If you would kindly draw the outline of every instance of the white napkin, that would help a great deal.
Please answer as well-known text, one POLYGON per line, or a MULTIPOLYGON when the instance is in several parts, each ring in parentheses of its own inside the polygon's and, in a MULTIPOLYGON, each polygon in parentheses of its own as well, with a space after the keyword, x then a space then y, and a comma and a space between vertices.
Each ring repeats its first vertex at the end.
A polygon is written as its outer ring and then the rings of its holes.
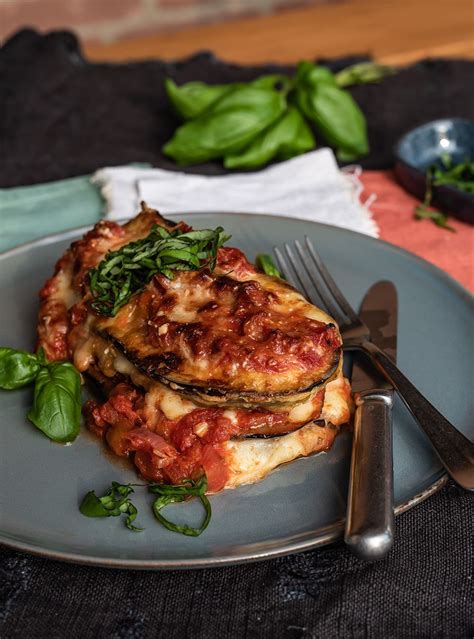
POLYGON ((281 215, 335 225, 377 237, 378 229, 367 207, 361 204, 359 199, 362 189, 355 174, 340 172, 331 149, 324 148, 274 165, 257 172, 217 176, 193 175, 159 169, 124 167, 105 168, 96 172, 92 179, 101 186, 102 193, 106 201, 106 219, 117 219, 130 217, 138 213, 140 201, 144 200, 150 206, 165 214, 172 212, 227 211, 281 215))

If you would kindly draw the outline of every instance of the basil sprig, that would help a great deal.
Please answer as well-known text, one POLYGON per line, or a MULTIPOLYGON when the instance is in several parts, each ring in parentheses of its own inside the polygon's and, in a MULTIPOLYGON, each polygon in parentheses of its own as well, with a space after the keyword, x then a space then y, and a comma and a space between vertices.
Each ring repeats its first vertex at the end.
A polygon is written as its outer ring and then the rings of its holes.
MULTIPOLYGON (((199 536, 207 527, 210 521, 212 513, 210 502, 205 494, 207 487, 207 480, 205 476, 197 481, 187 479, 180 485, 170 485, 154 484, 146 485, 136 484, 135 486, 147 486, 150 493, 160 495, 155 500, 152 507, 156 519, 169 530, 188 536, 199 536), (192 496, 198 496, 204 507, 205 515, 201 524, 198 528, 183 524, 174 523, 162 515, 161 510, 170 504, 182 502, 192 496)), ((82 514, 88 517, 105 517, 127 515, 125 525, 134 532, 144 530, 133 525, 138 511, 128 496, 134 492, 131 484, 124 485, 117 482, 113 482, 102 497, 98 497, 94 491, 89 491, 82 500, 79 509, 82 514)))
POLYGON ((303 62, 298 65, 296 77, 296 101, 301 111, 313 122, 316 129, 330 145, 334 147, 340 160, 349 161, 367 154, 369 149, 367 135, 365 117, 355 101, 349 93, 339 87, 333 74, 327 69, 315 65, 309 62, 303 62))
POLYGON ((219 85, 208 85, 202 82, 190 82, 178 87, 170 77, 165 82, 165 88, 173 109, 185 123, 176 130, 174 136, 162 149, 180 165, 195 164, 222 157, 226 169, 250 169, 262 166, 275 159, 288 159, 315 148, 316 144, 311 126, 321 138, 334 147, 340 160, 351 160, 369 153, 365 118, 354 99, 344 88, 351 85, 375 82, 395 72, 393 67, 371 63, 359 63, 334 74, 328 68, 305 61, 300 63, 293 78, 282 75, 264 75, 250 82, 219 85))
POLYGON ((115 316, 119 309, 128 302, 132 295, 142 290, 156 273, 161 273, 172 280, 174 271, 198 270, 204 266, 214 270, 218 249, 231 237, 224 232, 223 227, 218 227, 214 230, 198 230, 185 233, 178 229, 171 231, 156 225, 146 238, 125 245, 116 251, 109 252, 96 268, 89 270, 90 288, 94 299, 91 304, 92 309, 100 315, 115 316))
POLYGON ((116 517, 126 513, 125 525, 128 529, 134 532, 141 532, 144 528, 139 528, 133 525, 138 513, 136 508, 129 498, 134 491, 130 484, 124 485, 114 481, 111 486, 102 497, 97 497, 94 491, 89 491, 83 499, 80 505, 80 512, 84 515, 90 517, 116 517))
POLYGON ((448 224, 448 216, 444 213, 435 209, 432 206, 433 192, 433 186, 449 185, 467 193, 474 194, 474 162, 467 159, 462 162, 457 163, 453 163, 452 157, 448 153, 440 158, 439 164, 434 164, 427 168, 426 183, 426 188, 423 203, 415 207, 415 219, 429 219, 438 226, 455 233, 455 229, 448 224))
POLYGON ((72 441, 77 437, 80 428, 81 408, 81 384, 80 375, 71 363, 63 361, 59 362, 47 362, 43 349, 39 349, 37 353, 33 354, 5 347, 0 347, 0 388, 8 390, 20 388, 35 381, 33 406, 28 415, 28 419, 39 429, 53 441, 64 443, 72 441))

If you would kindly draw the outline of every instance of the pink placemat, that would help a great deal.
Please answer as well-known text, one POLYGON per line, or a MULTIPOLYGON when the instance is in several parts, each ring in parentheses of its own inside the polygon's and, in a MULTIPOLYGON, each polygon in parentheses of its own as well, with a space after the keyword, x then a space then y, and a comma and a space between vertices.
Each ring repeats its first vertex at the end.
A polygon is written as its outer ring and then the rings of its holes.
POLYGON ((449 222, 456 232, 451 232, 437 226, 429 220, 416 220, 413 215, 414 207, 420 202, 408 193, 398 184, 392 171, 364 171, 360 177, 365 189, 364 197, 375 194, 376 198, 370 208, 380 229, 380 238, 403 248, 431 262, 446 272, 472 292, 474 288, 474 227, 452 217, 449 222))

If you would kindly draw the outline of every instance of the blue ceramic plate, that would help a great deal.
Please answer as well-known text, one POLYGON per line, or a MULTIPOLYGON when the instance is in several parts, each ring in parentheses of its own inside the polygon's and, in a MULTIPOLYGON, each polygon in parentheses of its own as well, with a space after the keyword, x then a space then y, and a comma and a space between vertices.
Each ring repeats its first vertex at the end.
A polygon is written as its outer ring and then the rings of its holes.
MULTIPOLYGON (((89 489, 104 490, 114 479, 125 483, 137 481, 133 469, 106 452, 101 444, 84 430, 70 447, 52 443, 29 423, 25 416, 31 401, 31 388, 0 393, 0 409, 2 434, 0 483, 2 490, 1 540, 9 546, 56 559, 114 567, 149 569, 209 566, 257 560, 307 549, 341 538, 346 501, 351 439, 347 432, 340 434, 331 452, 300 460, 282 467, 259 483, 211 496, 213 515, 209 528, 197 539, 167 531, 154 521, 150 506, 151 495, 137 492, 138 523, 147 529, 141 533, 131 533, 118 518, 87 519, 78 512, 79 501, 89 489)), ((467 386, 473 375, 472 326, 473 301, 465 290, 437 268, 393 246, 350 231, 293 219, 257 215, 205 213, 181 216, 199 229, 222 225, 233 235, 233 243, 253 258, 260 252, 270 252, 274 245, 308 235, 317 246, 350 302, 357 308, 369 286, 379 279, 393 280, 399 293, 399 366, 463 433, 474 438, 473 406, 469 404, 467 386)), ((30 350, 34 343, 38 291, 59 256, 82 231, 71 231, 20 247, 0 256, 0 299, 4 300, 0 322, 0 344, 30 350)), ((396 504, 399 512, 416 504, 442 485, 445 476, 426 438, 398 400, 394 412, 394 478, 396 504)), ((187 505, 199 518, 198 503, 187 505)))
MULTIPOLYGON (((405 188, 419 199, 423 200, 426 187, 426 172, 431 165, 440 163, 443 156, 448 154, 454 163, 459 163, 468 159, 474 162, 474 121, 457 118, 433 121, 414 129, 403 136, 395 148, 396 163, 395 170, 398 180, 405 188)), ((474 195, 465 192, 452 186, 442 185, 433 188, 433 205, 468 222, 474 222, 474 195)))

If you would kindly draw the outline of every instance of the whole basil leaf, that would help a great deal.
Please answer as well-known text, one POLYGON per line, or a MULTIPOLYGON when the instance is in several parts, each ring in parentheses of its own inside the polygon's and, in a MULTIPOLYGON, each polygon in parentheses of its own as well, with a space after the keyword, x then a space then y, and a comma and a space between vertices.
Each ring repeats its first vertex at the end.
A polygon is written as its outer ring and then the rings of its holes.
POLYGON ((33 407, 28 414, 28 419, 51 439, 58 442, 68 442, 75 439, 79 431, 81 414, 80 387, 80 375, 73 365, 68 362, 55 362, 42 367, 36 376, 33 407))
POLYGON ((336 83, 336 76, 326 67, 320 66, 308 61, 303 61, 298 64, 296 74, 296 84, 301 87, 311 88, 316 86, 323 82, 335 85, 336 83))
POLYGON ((0 347, 0 388, 10 390, 20 388, 34 381, 40 369, 40 364, 36 356, 27 352, 5 347, 0 347))
POLYGON ((237 152, 247 145, 261 132, 281 116, 286 107, 285 96, 278 91, 248 86, 236 88, 219 100, 206 114, 179 127, 172 138, 163 148, 165 153, 176 160, 181 165, 196 164, 237 152))
POLYGON ((358 157, 367 154, 369 149, 367 135, 365 118, 362 112, 350 94, 335 85, 328 82, 321 82, 312 87, 302 86, 297 86, 296 97, 298 105, 304 114, 314 122, 317 130, 330 145, 334 146, 339 153, 345 155, 345 159, 358 157))
POLYGON ((285 94, 290 90, 292 83, 289 77, 281 74, 270 74, 261 76, 249 83, 252 86, 257 88, 272 89, 279 91, 285 94))
POLYGON ((239 154, 226 155, 224 162, 225 168, 255 168, 265 164, 275 158, 287 159, 311 150, 315 148, 315 141, 311 130, 299 112, 295 107, 290 106, 282 117, 259 135, 239 154))
POLYGON ((191 120, 197 118, 208 110, 215 102, 221 98, 233 88, 231 84, 221 85, 209 85, 202 82, 189 82, 178 87, 172 79, 168 78, 165 81, 165 88, 167 95, 173 106, 177 114, 184 120, 191 120))

